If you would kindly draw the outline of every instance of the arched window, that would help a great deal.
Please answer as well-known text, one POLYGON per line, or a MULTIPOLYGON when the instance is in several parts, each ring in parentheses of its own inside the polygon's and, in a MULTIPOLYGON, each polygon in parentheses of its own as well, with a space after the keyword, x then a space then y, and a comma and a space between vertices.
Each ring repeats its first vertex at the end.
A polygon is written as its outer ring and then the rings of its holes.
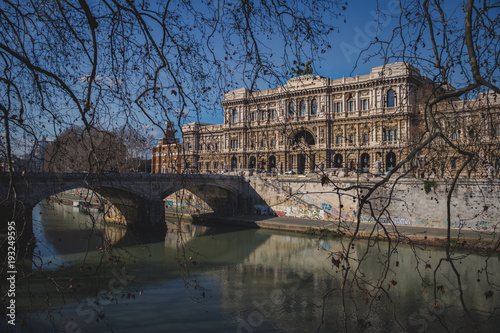
POLYGON ((311 103, 311 115, 315 115, 317 114, 318 104, 316 99, 313 99, 311 103))
POLYGON ((369 170, 370 161, 370 157, 369 154, 365 153, 363 153, 360 158, 361 170, 363 172, 368 172, 369 170))
POLYGON ((235 170, 237 167, 237 159, 234 155, 231 159, 231 170, 235 170))
POLYGON ((343 160, 343 156, 340 154, 335 154, 334 159, 334 166, 335 168, 339 168, 342 167, 343 160))
POLYGON ((251 158, 250 156, 249 167, 250 169, 254 169, 256 165, 256 160, 254 156, 252 156, 251 158))
POLYGON ((295 103, 291 102, 289 104, 289 117, 295 117, 295 109, 294 104, 295 103))
POLYGON ((299 115, 301 116, 305 116, 306 114, 306 103, 305 101, 301 101, 300 104, 300 111, 299 115))
POLYGON ((387 107, 394 107, 395 105, 395 94, 394 90, 391 89, 387 91, 387 107))
POLYGON ((274 171, 273 169, 277 168, 276 167, 276 157, 273 155, 272 154, 269 158, 269 169, 270 171, 274 171))
POLYGON ((232 112, 232 121, 233 123, 237 123, 238 118, 238 114, 236 109, 235 108, 232 112))
POLYGON ((389 152, 386 156, 386 170, 389 171, 393 169, 396 165, 396 156, 394 152, 389 152))

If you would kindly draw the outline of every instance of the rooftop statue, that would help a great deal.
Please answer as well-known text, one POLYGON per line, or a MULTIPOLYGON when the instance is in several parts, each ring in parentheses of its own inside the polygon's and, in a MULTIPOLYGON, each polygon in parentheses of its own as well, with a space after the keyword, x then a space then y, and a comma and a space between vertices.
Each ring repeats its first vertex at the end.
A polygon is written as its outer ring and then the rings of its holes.
POLYGON ((292 73, 295 74, 297 75, 295 76, 307 75, 311 75, 313 72, 312 66, 311 65, 313 61, 311 60, 305 63, 300 63, 300 64, 295 67, 297 68, 292 68, 292 73), (304 67, 302 70, 301 66, 305 66, 304 67))

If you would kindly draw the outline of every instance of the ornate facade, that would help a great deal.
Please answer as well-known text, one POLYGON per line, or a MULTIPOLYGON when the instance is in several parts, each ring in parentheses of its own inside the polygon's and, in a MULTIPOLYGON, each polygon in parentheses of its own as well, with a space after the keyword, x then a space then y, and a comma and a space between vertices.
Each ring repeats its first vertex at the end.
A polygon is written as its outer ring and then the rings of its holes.
POLYGON ((224 123, 217 125, 191 123, 183 126, 183 148, 185 156, 183 167, 191 172, 214 172, 251 169, 281 173, 292 171, 299 174, 320 169, 339 168, 375 173, 389 171, 404 157, 418 133, 418 128, 423 112, 417 107, 418 90, 431 82, 420 74, 417 69, 405 63, 394 63, 373 68, 370 74, 334 80, 320 76, 304 75, 293 78, 284 85, 272 90, 253 91, 243 88, 231 91, 224 95, 224 123))

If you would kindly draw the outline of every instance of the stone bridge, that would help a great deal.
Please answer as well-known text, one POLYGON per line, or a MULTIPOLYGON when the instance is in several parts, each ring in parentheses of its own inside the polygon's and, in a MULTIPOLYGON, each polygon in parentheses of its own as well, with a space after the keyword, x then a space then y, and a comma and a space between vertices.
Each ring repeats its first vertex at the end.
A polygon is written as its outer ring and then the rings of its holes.
POLYGON ((182 189, 186 189, 199 197, 204 201, 218 214, 231 215, 248 213, 249 208, 248 199, 255 194, 248 182, 242 177, 235 175, 190 175, 142 174, 135 173, 127 174, 117 174, 109 173, 97 175, 93 174, 61 173, 28 173, 24 174, 16 173, 11 176, 7 173, 0 173, 0 229, 4 229, 8 220, 14 220, 19 223, 21 221, 31 224, 32 209, 41 201, 53 195, 66 190, 82 187, 88 188, 97 193, 114 205, 126 219, 128 225, 140 229, 165 229, 163 199, 182 189))
MULTIPOLYGON (((320 201, 291 189, 290 182, 280 181, 266 177, 243 175, 189 174, 185 175, 145 174, 134 173, 128 174, 108 173, 102 174, 52 173, 0 173, 0 234, 7 231, 7 221, 16 221, 19 230, 24 227, 27 232, 22 234, 29 236, 32 232, 32 210, 41 201, 66 190, 83 187, 88 188, 108 201, 116 208, 110 211, 118 210, 118 215, 126 221, 127 226, 134 229, 157 230, 165 229, 165 198, 178 191, 186 189, 204 201, 216 214, 229 216, 253 214, 273 216, 277 215, 315 219, 330 219, 332 214, 322 208, 320 201)), ((296 179, 302 184, 309 183, 314 180, 296 179)), ((316 186, 321 188, 319 180, 315 180, 316 186)), ((328 201, 335 207, 334 199, 328 201)))

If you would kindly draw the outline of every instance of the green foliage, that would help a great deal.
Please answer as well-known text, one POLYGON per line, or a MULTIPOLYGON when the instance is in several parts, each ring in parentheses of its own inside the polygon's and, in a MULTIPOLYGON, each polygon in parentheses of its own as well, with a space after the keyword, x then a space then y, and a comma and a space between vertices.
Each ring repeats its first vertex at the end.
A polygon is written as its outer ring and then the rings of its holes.
POLYGON ((424 190, 427 195, 431 190, 434 187, 436 187, 436 182, 434 181, 425 181, 424 184, 424 190))
POLYGON ((335 237, 340 236, 338 235, 340 234, 335 231, 327 229, 322 229, 310 228, 304 232, 305 234, 321 236, 322 237, 335 237))

